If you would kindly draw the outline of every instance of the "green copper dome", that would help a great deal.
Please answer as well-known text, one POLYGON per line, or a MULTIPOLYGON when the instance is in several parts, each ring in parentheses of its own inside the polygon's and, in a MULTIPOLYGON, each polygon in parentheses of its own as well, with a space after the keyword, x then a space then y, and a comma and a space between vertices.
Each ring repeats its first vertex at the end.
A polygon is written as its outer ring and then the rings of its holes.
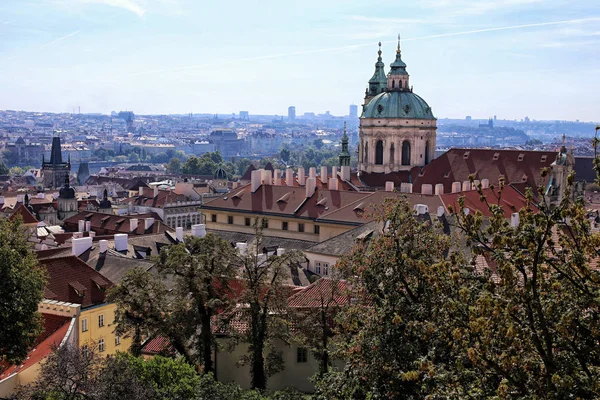
POLYGON ((420 97, 410 91, 391 91, 382 93, 372 98, 364 108, 361 118, 397 118, 434 120, 435 118, 432 113, 431 107, 420 97))

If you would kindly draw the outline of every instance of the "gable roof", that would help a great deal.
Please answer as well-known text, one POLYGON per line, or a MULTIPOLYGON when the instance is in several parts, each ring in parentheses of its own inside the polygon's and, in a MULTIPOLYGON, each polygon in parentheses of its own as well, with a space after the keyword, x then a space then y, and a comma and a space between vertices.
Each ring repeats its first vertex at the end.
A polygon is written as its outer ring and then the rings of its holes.
POLYGON ((349 288, 345 280, 334 280, 327 278, 321 278, 310 285, 298 291, 288 299, 288 306, 296 308, 319 308, 325 306, 340 306, 346 304, 350 301, 349 288))
POLYGON ((151 233, 163 233, 172 229, 161 221, 160 217, 155 212, 141 214, 129 215, 120 215, 108 214, 92 211, 82 211, 77 214, 65 219, 64 224, 69 230, 74 231, 78 230, 78 223, 80 220, 91 221, 91 230, 95 232, 99 235, 113 234, 118 233, 125 233, 133 235, 141 235, 151 233), (145 218, 154 218, 154 221, 148 230, 145 229, 145 218), (138 224, 136 229, 132 230, 131 219, 138 219, 138 224))
POLYGON ((24 224, 36 224, 39 222, 36 218, 27 208, 24 204, 20 203, 19 202, 19 206, 13 211, 9 218, 11 221, 15 219, 19 216, 21 217, 24 224))

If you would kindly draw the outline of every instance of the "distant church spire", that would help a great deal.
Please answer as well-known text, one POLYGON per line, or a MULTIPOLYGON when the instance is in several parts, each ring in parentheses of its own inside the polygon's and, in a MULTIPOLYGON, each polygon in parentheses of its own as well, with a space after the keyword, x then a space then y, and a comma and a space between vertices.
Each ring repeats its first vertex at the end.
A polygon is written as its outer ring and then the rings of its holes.
POLYGON ((385 65, 382 60, 381 42, 379 42, 378 57, 377 61, 375 65, 375 71, 372 77, 369 81, 365 99, 365 105, 373 97, 385 90, 387 83, 387 81, 384 69, 385 65))
POLYGON ((343 135, 341 141, 341 145, 342 149, 340 154, 339 157, 339 162, 340 166, 349 166, 350 164, 350 156, 351 158, 348 148, 348 139, 346 126, 346 122, 344 120, 344 128, 343 135))

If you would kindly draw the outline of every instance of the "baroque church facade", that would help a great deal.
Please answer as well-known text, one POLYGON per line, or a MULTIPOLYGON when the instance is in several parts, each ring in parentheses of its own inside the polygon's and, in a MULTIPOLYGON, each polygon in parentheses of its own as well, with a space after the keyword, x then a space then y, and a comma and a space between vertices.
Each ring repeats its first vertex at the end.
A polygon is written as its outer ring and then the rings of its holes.
POLYGON ((358 168, 359 173, 376 174, 386 174, 409 171, 415 167, 423 167, 431 162, 435 154, 437 124, 431 108, 424 99, 415 94, 411 85, 405 63, 401 58, 400 40, 398 40, 395 61, 391 63, 389 72, 385 74, 385 66, 382 60, 381 42, 374 73, 368 84, 365 95, 359 130, 358 168))

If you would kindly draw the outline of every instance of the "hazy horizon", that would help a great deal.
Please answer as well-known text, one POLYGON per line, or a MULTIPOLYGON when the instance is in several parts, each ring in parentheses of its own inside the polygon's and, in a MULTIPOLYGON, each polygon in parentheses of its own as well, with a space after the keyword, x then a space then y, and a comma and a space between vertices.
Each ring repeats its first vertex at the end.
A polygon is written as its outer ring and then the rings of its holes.
POLYGON ((250 114, 287 115, 287 106, 295 105, 297 116, 307 112, 347 115, 349 103, 360 105, 377 56, 377 41, 383 41, 383 59, 387 68, 394 59, 397 33, 402 33, 402 54, 415 92, 428 102, 437 118, 464 118, 467 114, 479 119, 494 115, 501 119, 571 120, 598 121, 596 93, 600 92, 600 68, 595 61, 600 47, 600 2, 590 0, 571 2, 559 0, 429 0, 388 4, 384 1, 366 3, 336 1, 291 3, 264 1, 259 6, 234 0, 226 4, 201 4, 188 0, 22 0, 0 4, 0 55, 1 109, 47 112, 70 112, 80 106, 82 113, 105 113, 127 109, 139 114, 231 113, 246 109, 250 114))

